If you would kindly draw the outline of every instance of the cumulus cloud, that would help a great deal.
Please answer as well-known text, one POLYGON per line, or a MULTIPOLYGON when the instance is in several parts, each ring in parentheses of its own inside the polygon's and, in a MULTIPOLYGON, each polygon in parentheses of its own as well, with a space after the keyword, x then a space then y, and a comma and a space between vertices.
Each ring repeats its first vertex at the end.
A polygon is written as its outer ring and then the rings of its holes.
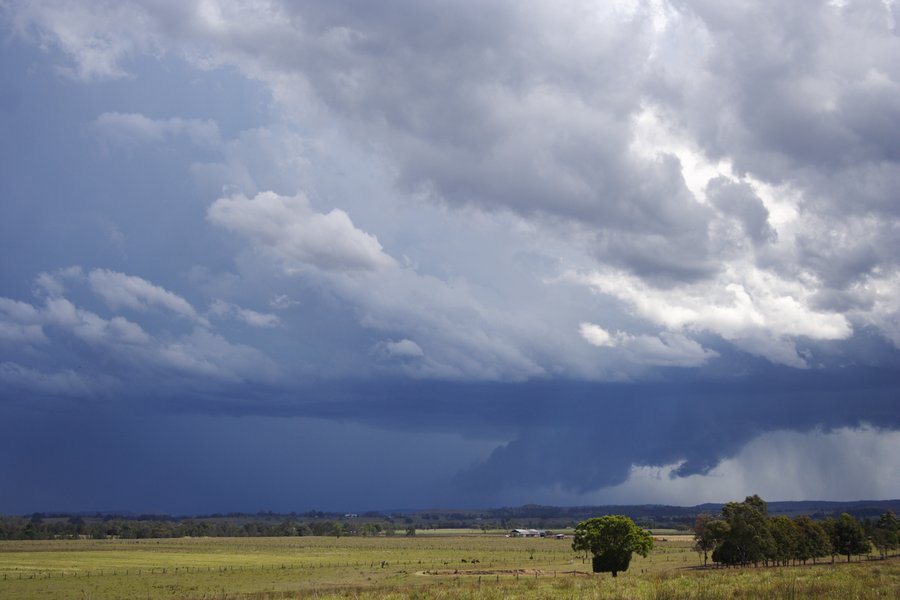
POLYGON ((60 328, 90 344, 116 346, 120 344, 127 345, 137 344, 142 345, 150 340, 150 336, 137 324, 121 317, 114 317, 110 319, 105 319, 90 311, 79 308, 66 298, 47 298, 42 309, 43 322, 48 326, 60 328))
MULTIPOLYGON (((679 334, 710 330, 746 351, 801 368, 809 363, 795 351, 796 338, 843 340, 852 334, 851 320, 882 329, 893 342, 896 317, 881 301, 856 314, 824 306, 856 296, 852 286, 879 287, 897 272, 895 190, 899 175, 890 124, 897 110, 893 6, 878 3, 802 4, 785 11, 779 3, 763 2, 724 11, 707 2, 572 3, 497 3, 488 7, 403 4, 403 11, 372 11, 351 3, 270 3, 265 11, 238 4, 126 5, 117 9, 116 27, 99 6, 64 7, 50 2, 12 3, 10 12, 17 27, 63 49, 82 78, 122 76, 132 54, 166 52, 203 68, 228 65, 267 86, 283 116, 306 127, 337 130, 387 163, 399 194, 461 210, 510 211, 545 231, 552 230, 587 253, 585 268, 614 267, 654 297, 677 293, 718 298, 709 308, 668 302, 675 314, 700 309, 699 316, 674 327, 679 334)), ((273 196, 258 190, 257 173, 283 167, 267 178, 298 190, 297 172, 310 172, 305 149, 317 140, 275 135, 263 126, 247 132, 245 142, 263 150, 278 145, 280 158, 258 165, 236 149, 218 163, 194 163, 194 173, 235 186, 246 194, 220 198, 208 211, 210 221, 246 235, 288 269, 373 270, 394 264, 373 234, 357 228, 343 209, 316 213, 304 197, 273 196)), ((128 140, 186 135, 206 140, 214 134, 210 123, 185 119, 153 120, 138 114, 106 112, 93 126, 128 140)), ((633 313, 659 322, 639 309, 633 313)))
MULTIPOLYGON (((286 112, 324 111, 344 120, 358 136, 379 138, 399 169, 399 184, 452 204, 515 210, 527 215, 544 215, 597 226, 597 250, 604 258, 626 264, 651 276, 697 276, 713 269, 705 242, 707 214, 682 185, 676 160, 646 160, 624 152, 630 135, 628 115, 640 105, 642 71, 652 44, 653 25, 637 11, 575 4, 565 10, 541 4, 491 6, 492 19, 485 19, 486 7, 424 7, 407 2, 402 18, 343 5, 311 3, 301 6, 275 4, 265 12, 226 4, 211 11, 199 5, 176 10, 159 7, 130 7, 122 26, 142 27, 133 47, 109 51, 109 62, 117 65, 128 52, 143 50, 147 44, 186 44, 184 52, 201 65, 231 63, 269 84, 286 112), (651 241, 666 252, 645 253, 633 264, 628 258, 643 246, 629 241, 644 228, 657 235, 651 241), (502 33, 485 24, 490 21, 514 24, 515 30, 502 33), (428 43, 407 33, 437 27, 428 43), (565 31, 568 43, 559 43, 556 30, 565 31), (181 31, 172 30, 171 22, 187 23, 181 31), (587 89, 604 90, 586 99, 587 89), (521 40, 534 40, 533 46, 522 46, 521 40), (265 53, 246 49, 266 47, 265 53), (239 46, 228 41, 243 38, 239 46)), ((89 33, 65 22, 51 6, 17 7, 20 21, 37 24, 68 52, 84 72, 93 72, 91 56, 74 39, 89 33)), ((120 32, 89 32, 103 39, 120 39, 120 32)), ((141 121, 139 130, 159 129, 141 121)))
MULTIPOLYGON (((895 345, 900 349, 900 273, 895 272, 872 278, 865 284, 858 284, 851 287, 843 294, 837 294, 839 305, 848 302, 849 306, 848 314, 853 318, 857 319, 863 324, 873 326, 895 345)), ((826 302, 826 298, 821 299, 826 302)))
POLYGON ((363 328, 438 342, 435 351, 415 367, 417 375, 442 378, 520 379, 540 373, 543 368, 530 347, 536 342, 529 340, 520 316, 484 302, 477 291, 462 278, 449 281, 402 266, 385 252, 375 237, 355 227, 347 214, 337 208, 326 214, 315 212, 304 196, 286 197, 265 191, 250 199, 242 195, 218 199, 208 210, 208 220, 244 236, 266 261, 273 260, 287 275, 296 276, 340 298, 352 306, 358 322, 363 328))
MULTIPOLYGON (((208 321, 196 313, 186 300, 142 278, 99 269, 81 277, 81 269, 71 268, 52 273, 43 273, 38 278, 42 299, 42 304, 32 304, 0 297, 0 341, 11 340, 41 345, 56 363, 70 366, 61 370, 49 372, 12 361, 5 361, 3 380, 8 386, 25 387, 43 395, 52 395, 54 389, 63 395, 86 396, 120 378, 127 378, 132 385, 164 374, 197 377, 202 388, 204 379, 214 382, 269 381, 276 377, 278 371, 273 362, 256 348, 231 342, 221 335, 208 330, 208 321), (175 334, 165 329, 150 331, 137 322, 116 314, 104 316, 81 306, 64 296, 63 280, 85 283, 113 309, 136 309, 140 314, 152 306, 161 306, 179 318, 187 317, 197 325, 187 334, 175 334), (74 343, 77 350, 72 355, 66 350, 74 343), (114 373, 107 373, 108 364, 115 364, 114 373), (84 371, 76 374, 75 365, 84 371), (101 386, 95 382, 109 380, 101 386)), ((227 304, 226 309, 236 317, 258 327, 272 326, 274 317, 227 304)))
POLYGON ((73 65, 59 68, 64 74, 86 81, 124 78, 131 76, 120 63, 138 50, 152 51, 155 46, 152 21, 145 12, 136 6, 128 4, 109 5, 105 3, 74 5, 51 1, 31 3, 17 3, 11 7, 13 21, 19 34, 28 37, 37 37, 40 42, 57 46, 71 58, 73 65), (35 24, 40 28, 36 33, 32 28, 35 24))
POLYGON ((586 322, 579 325, 579 333, 589 344, 599 347, 618 348, 628 356, 631 362, 644 365, 675 367, 693 367, 701 365, 719 354, 713 351, 705 349, 702 345, 682 334, 669 332, 663 332, 658 336, 644 335, 632 335, 622 331, 612 334, 596 324, 586 322))
POLYGON ((570 273, 568 277, 581 282, 598 292, 622 300, 641 318, 674 331, 707 331, 719 335, 745 350, 779 363, 803 367, 806 362, 795 352, 793 339, 800 336, 822 340, 847 339, 853 332, 852 326, 845 316, 836 312, 816 310, 812 299, 816 290, 798 281, 788 281, 754 269, 726 272, 717 280, 665 289, 649 285, 636 277, 617 271, 594 272, 586 274, 570 273))
MULTIPOLYGON (((250 346, 230 342, 225 338, 204 328, 195 328, 191 333, 173 340, 161 340, 148 354, 162 366, 193 376, 210 377, 214 380, 236 383, 247 381, 263 381, 272 380, 277 371, 273 364, 258 350, 250 346)), ((203 378, 198 382, 203 385, 203 378)))
POLYGON ((102 269, 94 269, 86 276, 94 292, 101 296, 111 308, 116 309, 126 307, 135 310, 143 311, 152 306, 164 308, 176 314, 205 325, 205 319, 199 316, 193 307, 182 297, 139 277, 102 269))
POLYGON ((579 333, 589 344, 601 347, 612 347, 616 346, 618 342, 614 336, 598 325, 588 322, 584 322, 579 325, 579 333))
MULTIPOLYGON (((468 394, 453 382, 505 382, 481 389, 452 426, 464 432, 476 421, 495 451, 460 476, 461 488, 502 492, 514 489, 523 470, 575 496, 657 475, 680 484, 700 475, 748 470, 738 486, 768 484, 760 473, 777 458, 758 453, 763 442, 806 456, 804 448, 854 447, 860 439, 894 439, 859 428, 867 420, 895 428, 896 365, 900 336, 898 95, 897 4, 884 2, 720 3, 704 0, 433 3, 401 0, 389 11, 358 1, 125 3, 12 0, 1 13, 22 38, 37 43, 79 81, 131 78, 135 95, 165 78, 195 102, 153 119, 113 94, 86 130, 111 148, 163 143, 195 153, 183 162, 198 188, 183 193, 212 205, 184 212, 183 239, 203 226, 214 246, 180 242, 188 251, 171 270, 195 274, 184 293, 114 270, 68 269, 38 276, 35 302, 0 300, 0 350, 7 386, 52 389, 82 360, 96 373, 107 368, 130 382, 168 382, 185 397, 214 389, 248 412, 267 410, 232 392, 248 382, 265 388, 288 363, 299 379, 351 374, 374 386, 386 372, 425 386, 403 420, 385 403, 296 403, 278 410, 312 411, 346 420, 361 414, 386 427, 443 426, 468 394), (265 106, 239 107, 228 92, 232 77, 262 88, 265 106), (184 86, 196 68, 233 104, 226 110, 184 86), (812 393, 795 398, 821 376, 834 383, 860 378, 824 401, 812 393), (660 381, 655 400, 634 400, 642 381, 660 381), (773 396, 771 380, 800 376, 809 377, 773 396), (694 393, 706 377, 723 386, 694 403, 694 393), (240 345, 215 329, 242 320, 240 345), (666 397, 669 383, 683 376, 690 384, 666 397), (891 367, 858 375, 866 362, 891 367), (841 372, 821 367, 830 352, 841 372), (147 56, 160 68, 145 80, 147 56), (248 309, 269 303, 278 315, 248 309), (595 381, 630 382, 627 389, 595 381)), ((129 238, 129 264, 152 263, 156 274, 168 267, 138 245, 124 210, 114 218, 129 238)), ((299 396, 293 380, 272 392, 269 401, 299 396)), ((879 441, 861 450, 890 463, 879 441)), ((57 245, 38 264, 60 264, 57 245)), ((399 390, 381 388, 377 397, 395 399, 399 390)), ((831 489, 821 480, 803 490, 831 489)))
POLYGON ((252 199, 240 195, 216 200, 208 209, 208 217, 211 222, 246 236, 259 249, 276 257, 287 272, 296 272, 312 266, 327 271, 368 271, 393 266, 396 262, 385 253, 375 237, 355 227, 346 212, 336 208, 326 214, 315 212, 305 196, 284 197, 272 192, 262 192, 252 199))
POLYGON ((77 281, 82 279, 84 275, 81 267, 76 265, 58 269, 52 272, 42 272, 37 275, 35 279, 35 292, 41 294, 45 294, 51 297, 59 297, 63 295, 65 291, 65 285, 67 281, 77 281))
POLYGON ((27 303, 0 297, 0 341, 11 343, 39 343, 47 340, 40 325, 42 316, 35 307, 27 303))

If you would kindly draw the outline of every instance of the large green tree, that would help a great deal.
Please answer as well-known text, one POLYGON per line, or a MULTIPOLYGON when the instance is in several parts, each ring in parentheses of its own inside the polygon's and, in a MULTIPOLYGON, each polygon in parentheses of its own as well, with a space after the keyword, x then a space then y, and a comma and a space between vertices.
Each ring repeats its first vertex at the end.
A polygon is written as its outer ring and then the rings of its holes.
POLYGON ((889 551, 897 549, 900 544, 900 521, 893 511, 887 511, 880 516, 875 526, 872 538, 882 557, 885 559, 889 551))
POLYGON ((576 551, 591 551, 593 572, 611 572, 615 578, 618 572, 627 570, 634 552, 646 557, 654 545, 650 534, 636 525, 631 519, 620 515, 609 515, 583 521, 576 526, 572 547, 576 551))
POLYGON ((775 564, 787 565, 793 559, 797 559, 798 548, 800 541, 801 532, 795 522, 786 516, 782 515, 769 517, 769 527, 774 543, 770 548, 767 560, 771 560, 775 564))
POLYGON ((727 535, 717 546, 712 556, 714 561, 731 565, 739 565, 756 564, 772 556, 775 543, 769 524, 767 504, 757 494, 746 498, 743 503, 729 502, 722 508, 722 518, 728 525, 727 535))
POLYGON ((849 514, 843 512, 837 520, 828 519, 824 524, 830 536, 834 552, 847 556, 847 562, 850 562, 852 555, 867 553, 871 548, 861 523, 849 514))
POLYGON ((799 532, 798 542, 795 551, 795 557, 804 563, 811 558, 815 562, 816 558, 829 555, 832 551, 831 543, 828 534, 821 523, 814 521, 808 516, 798 516, 794 521, 799 532))

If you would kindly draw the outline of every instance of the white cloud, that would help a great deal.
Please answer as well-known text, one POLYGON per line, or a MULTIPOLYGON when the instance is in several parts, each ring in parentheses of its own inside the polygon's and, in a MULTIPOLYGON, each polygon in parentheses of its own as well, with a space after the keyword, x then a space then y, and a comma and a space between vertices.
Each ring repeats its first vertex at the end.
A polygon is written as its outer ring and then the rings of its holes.
POLYGON ((774 362, 796 366, 805 366, 805 361, 797 355, 793 340, 801 336, 816 340, 839 340, 848 338, 854 332, 846 316, 836 312, 816 310, 812 305, 817 288, 805 285, 802 281, 789 281, 751 267, 744 269, 729 269, 713 280, 660 289, 624 272, 611 270, 566 274, 569 279, 583 283, 597 292, 621 300, 638 316, 674 332, 689 331, 707 331, 720 335, 746 351, 765 357, 774 362))
POLYGON ((95 269, 88 274, 88 280, 94 292, 101 296, 111 308, 115 309, 125 307, 135 310, 142 311, 147 310, 150 306, 165 308, 179 315, 202 324, 207 323, 185 299, 165 289, 139 277, 103 269, 95 269))
POLYGON ((22 324, 36 324, 40 322, 40 314, 31 304, 6 298, 0 297, 0 315, 22 324))
POLYGON ((589 344, 599 347, 616 348, 628 356, 630 361, 639 365, 677 367, 691 367, 698 366, 717 356, 716 352, 704 348, 697 342, 680 333, 663 332, 658 336, 629 334, 621 331, 613 334, 595 324, 584 322, 579 325, 579 333, 589 344))
MULTIPOLYGON (((404 295, 375 282, 315 281, 340 295, 363 324, 395 337, 416 336, 435 358, 444 343, 458 372, 485 371, 460 348, 491 347, 517 378, 557 372, 599 376, 622 372, 622 364, 700 364, 714 355, 690 338, 700 332, 714 333, 745 351, 794 368, 814 364, 797 350, 798 340, 846 341, 861 326, 873 326, 898 346, 896 230, 897 139, 893 129, 878 124, 896 121, 897 43, 887 9, 876 4, 849 10, 808 3, 786 12, 770 1, 723 12, 708 3, 623 3, 599 8, 590 2, 496 4, 486 7, 407 4, 396 14, 315 2, 132 4, 11 2, 9 12, 19 31, 65 51, 76 75, 84 79, 123 77, 131 56, 178 56, 197 68, 230 67, 270 90, 278 116, 223 143, 212 121, 106 112, 90 128, 112 143, 128 144, 187 136, 196 144, 220 144, 222 159, 192 164, 191 171, 208 185, 243 192, 218 199, 208 210, 208 221, 241 234, 288 273, 387 273, 405 253, 416 271, 388 276, 409 295, 475 281, 480 271, 508 266, 492 256, 513 249, 506 238, 483 244, 481 260, 459 261, 450 243, 438 250, 404 247, 415 235, 444 237, 441 227, 421 222, 417 203, 426 202, 475 219, 510 214, 557 245, 546 257, 581 274, 576 278, 600 293, 592 305, 555 299, 505 317, 534 273, 504 278, 502 285, 456 290, 444 316, 412 311, 404 295), (341 207, 316 211, 305 196, 278 195, 298 189, 317 190, 312 181, 335 180, 381 169, 393 185, 391 212, 381 196, 321 194, 341 207), (579 328, 581 338, 596 346, 620 345, 600 369, 592 369, 590 349, 562 338, 595 314, 610 331, 579 328), (354 147, 353 163, 319 150, 332 138, 354 147), (655 335, 614 338, 610 330, 636 331, 634 316, 655 335), (424 322, 440 323, 440 345, 418 332, 424 322), (468 309, 478 314, 456 333, 449 322, 468 309), (382 297, 366 298, 363 284, 382 297)), ((264 324, 263 314, 244 313, 244 321, 264 324)))
POLYGON ((22 324, 5 320, 0 320, 0 341, 17 344, 21 343, 28 344, 33 344, 45 342, 46 338, 40 325, 34 325, 22 324))
POLYGON ((47 341, 41 326, 41 317, 39 311, 30 304, 6 298, 0 297, 0 341, 16 343, 39 343, 47 341))
POLYGON ((850 318, 858 321, 862 324, 876 327, 888 339, 900 349, 900 273, 894 272, 875 276, 870 278, 864 283, 854 285, 847 291, 845 296, 850 302, 851 308, 847 311, 850 318))
POLYGON ((218 199, 209 208, 208 217, 211 222, 246 236, 257 248, 277 258, 289 274, 313 267, 327 271, 347 272, 376 270, 396 265, 395 261, 384 252, 376 237, 355 227, 347 214, 338 208, 324 214, 314 211, 305 196, 284 197, 272 192, 262 192, 251 199, 241 195, 218 199))
MULTIPOLYGON (((209 325, 205 317, 199 316, 184 299, 142 278, 105 270, 93 270, 85 278, 79 269, 65 269, 52 274, 44 273, 38 277, 39 288, 46 294, 40 307, 0 297, 0 339, 43 344, 46 353, 69 347, 73 338, 87 345, 77 353, 95 353, 96 363, 87 356, 77 358, 79 367, 86 367, 85 375, 77 375, 87 382, 92 368, 98 366, 105 371, 109 362, 116 363, 122 376, 132 378, 132 384, 146 376, 156 378, 167 373, 193 376, 207 382, 271 381, 279 376, 279 371, 272 361, 256 348, 231 342, 222 336, 207 330, 209 325), (162 307, 179 317, 186 317, 200 325, 187 334, 175 335, 165 330, 149 331, 136 322, 119 315, 107 318, 79 306, 64 296, 62 282, 65 278, 88 285, 114 309, 125 308, 136 309, 140 314, 153 305, 162 307)), ((10 383, 51 394, 53 385, 63 386, 67 381, 74 381, 72 368, 49 374, 9 362, 3 375, 10 383)), ((225 313, 256 327, 272 327, 280 322, 276 316, 257 312, 226 303, 213 304, 213 313, 225 313)), ((77 395, 84 395, 84 385, 73 387, 77 395)), ((58 359, 65 363, 72 358, 62 354, 58 359)), ((102 373, 93 373, 94 379, 102 379, 102 373)))
POLYGON ((120 63, 136 51, 153 51, 158 44, 154 20, 137 5, 129 3, 73 3, 50 0, 44 1, 15 2, 13 19, 20 34, 26 37, 37 36, 42 44, 57 46, 71 58, 74 66, 59 69, 65 74, 86 81, 124 78, 130 76, 120 63), (31 29, 35 24, 41 29, 36 33, 31 29))
POLYGON ((170 341, 161 339, 156 347, 151 350, 150 356, 162 366, 194 376, 237 383, 243 381, 271 381, 277 374, 277 370, 268 358, 254 347, 230 342, 220 335, 203 328, 195 328, 191 333, 170 341))
POLYGON ((111 318, 106 326, 112 338, 123 343, 138 345, 142 345, 150 342, 150 337, 139 325, 128 320, 122 317, 117 316, 111 318))
POLYGON ((65 287, 64 282, 68 280, 78 280, 83 278, 83 272, 80 266, 73 266, 59 269, 51 273, 43 272, 38 275, 35 280, 35 294, 45 294, 51 297, 57 297, 62 295, 65 291, 65 287))
POLYGON ((618 344, 618 340, 606 330, 594 323, 584 322, 579 325, 579 333, 589 344, 600 347, 613 347, 618 344))
POLYGON ((44 326, 54 326, 66 330, 87 343, 100 346, 122 347, 127 346, 144 346, 153 340, 138 324, 119 316, 107 320, 92 312, 76 307, 72 302, 65 298, 47 298, 41 312, 44 326))

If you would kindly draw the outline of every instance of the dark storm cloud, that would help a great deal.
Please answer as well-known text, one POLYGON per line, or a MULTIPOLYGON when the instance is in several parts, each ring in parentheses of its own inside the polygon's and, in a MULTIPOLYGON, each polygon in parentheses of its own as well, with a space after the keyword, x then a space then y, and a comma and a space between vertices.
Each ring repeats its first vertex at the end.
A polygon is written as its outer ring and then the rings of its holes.
POLYGON ((900 356, 893 350, 893 362, 879 366, 847 368, 826 373, 771 367, 757 360, 754 383, 741 378, 684 379, 674 372, 667 382, 621 384, 557 381, 500 384, 396 381, 322 382, 298 389, 292 398, 257 397, 228 407, 215 399, 172 409, 313 418, 363 425, 403 433, 444 434, 463 432, 472 439, 503 440, 484 460, 460 470, 455 477, 451 494, 465 502, 504 497, 509 492, 525 492, 529 486, 554 487, 579 495, 625 482, 633 466, 681 464, 674 474, 680 477, 706 473, 726 459, 732 458, 747 444, 768 431, 810 432, 875 425, 887 429, 900 429, 895 394, 900 378, 893 366, 900 356))
POLYGON ((205 514, 236 511, 375 510, 414 506, 434 506, 450 496, 445 474, 482 454, 481 443, 459 439, 456 435, 416 433, 399 434, 352 423, 285 417, 162 414, 152 408, 106 404, 74 406, 62 401, 42 410, 0 407, 3 420, 14 420, 18 426, 0 438, 0 455, 19 457, 0 468, 0 514, 24 514, 39 511, 124 511, 181 514, 205 514))
POLYGON ((546 428, 532 427, 523 431, 510 443, 495 450, 487 460, 461 476, 460 481, 473 489, 498 491, 522 485, 521 474, 525 473, 548 486, 556 484, 581 493, 623 483, 634 465, 662 465, 682 463, 676 474, 682 476, 707 472, 722 460, 735 456, 743 446, 764 432, 781 430, 808 431, 815 428, 857 427, 865 423, 876 423, 889 428, 900 427, 893 396, 897 383, 895 374, 867 372, 862 377, 887 377, 887 381, 873 382, 863 395, 841 380, 834 383, 840 390, 812 385, 808 378, 794 382, 794 390, 772 386, 765 389, 748 390, 743 386, 661 386, 592 390, 593 399, 579 402, 553 402, 554 414, 569 418, 550 417, 546 428))
MULTIPOLYGON (((292 510, 313 503, 345 506, 357 485, 326 485, 316 494, 304 491, 304 481, 332 481, 333 473, 362 482, 368 469, 393 471, 408 464, 407 475, 421 481, 420 468, 430 473, 428 489, 396 483, 397 494, 356 500, 352 507, 391 506, 390 497, 468 505, 497 502, 510 497, 527 498, 531 486, 557 487, 575 496, 625 482, 633 465, 681 464, 677 476, 705 473, 765 432, 826 430, 877 423, 880 428, 900 428, 895 396, 899 378, 891 367, 850 369, 840 373, 802 372, 784 368, 766 371, 766 381, 678 381, 638 384, 602 384, 556 381, 504 384, 392 381, 320 381, 285 393, 255 385, 232 388, 228 395, 187 392, 190 398, 138 391, 133 395, 119 393, 111 406, 106 399, 82 403, 74 415, 72 404, 6 402, 2 413, 73 448, 69 460, 53 461, 56 443, 37 449, 5 476, 19 482, 21 493, 7 499, 21 503, 23 493, 46 499, 54 496, 50 488, 41 489, 27 472, 78 471, 103 490, 102 479, 111 468, 129 482, 136 465, 143 465, 141 480, 154 473, 186 490, 176 496, 134 481, 135 496, 123 493, 103 496, 129 506, 194 512, 212 506, 228 509, 216 496, 223 494, 239 505, 256 511, 253 501, 292 510), (330 446, 348 448, 321 462, 321 467, 295 469, 279 495, 271 487, 281 476, 271 467, 259 472, 261 462, 281 464, 290 456, 306 465, 311 453, 321 458, 330 446), (462 443, 445 441, 462 432, 472 446, 495 449, 482 460, 462 443), (420 448, 420 462, 403 458, 413 437, 420 448), (249 479, 258 483, 258 494, 239 493, 249 479), (119 464, 96 458, 116 447, 119 464), (378 461, 361 459, 374 452, 378 461)), ((91 506, 98 496, 83 490, 70 495, 70 506, 91 506)), ((4 440, 5 447, 33 447, 15 435, 4 440)))
MULTIPOLYGON (((274 499, 279 460, 324 457, 302 472, 330 504, 376 485, 383 505, 404 494, 417 502, 484 503, 493 498, 529 498, 521 477, 580 496, 624 482, 636 466, 680 465, 675 476, 708 473, 772 431, 798 432, 799 446, 815 432, 872 425, 873 437, 895 443, 900 335, 898 205, 898 43, 895 5, 878 2, 526 2, 279 2, 127 3, 58 2, 5 2, 2 24, 15 34, 0 62, 22 91, 0 96, 0 147, 11 168, 1 183, 3 275, 0 279, 0 415, 22 426, 13 440, 0 442, 3 458, 27 447, 27 459, 0 473, 3 506, 62 495, 62 486, 42 490, 34 471, 90 468, 78 502, 89 506, 103 487, 103 456, 178 484, 194 480, 181 506, 204 506, 220 494, 246 507, 253 494, 228 479, 228 464, 274 499), (60 441, 42 447, 28 436, 43 426, 60 441), (410 469, 375 477, 380 457, 410 469), (152 428, 174 440, 171 449, 154 450, 152 428), (63 430, 72 416, 90 439, 63 430)), ((873 451, 869 468, 849 462, 839 468, 868 474, 897 464, 873 451)), ((133 491, 115 496, 129 505, 154 492, 129 473, 133 491)), ((292 480, 289 502, 302 502, 305 485, 292 480)), ((178 499, 157 491, 161 505, 178 499)))

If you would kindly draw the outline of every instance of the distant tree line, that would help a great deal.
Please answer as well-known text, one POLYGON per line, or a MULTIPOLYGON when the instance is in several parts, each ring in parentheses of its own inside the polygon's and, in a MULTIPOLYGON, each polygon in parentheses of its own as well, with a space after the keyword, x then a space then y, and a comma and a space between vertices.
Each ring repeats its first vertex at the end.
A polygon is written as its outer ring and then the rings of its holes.
POLYGON ((76 516, 64 517, 46 517, 37 513, 29 517, 0 517, 0 540, 34 540, 87 538, 92 539, 135 539, 191 537, 273 537, 296 536, 371 536, 415 535, 415 528, 411 526, 397 526, 391 521, 374 522, 360 519, 318 519, 308 520, 286 519, 281 520, 263 519, 248 519, 246 515, 222 518, 196 519, 100 517, 102 518, 76 516))
POLYGON ((717 564, 731 566, 763 565, 772 566, 802 563, 828 557, 834 562, 836 556, 845 556, 848 563, 854 555, 869 554, 873 545, 882 558, 900 547, 900 522, 894 512, 888 510, 876 518, 861 521, 846 513, 816 521, 807 516, 789 517, 783 515, 769 516, 767 503, 758 496, 748 496, 743 502, 730 502, 724 505, 718 518, 706 513, 697 516, 694 526, 695 549, 703 555, 705 565, 711 560, 717 564))

